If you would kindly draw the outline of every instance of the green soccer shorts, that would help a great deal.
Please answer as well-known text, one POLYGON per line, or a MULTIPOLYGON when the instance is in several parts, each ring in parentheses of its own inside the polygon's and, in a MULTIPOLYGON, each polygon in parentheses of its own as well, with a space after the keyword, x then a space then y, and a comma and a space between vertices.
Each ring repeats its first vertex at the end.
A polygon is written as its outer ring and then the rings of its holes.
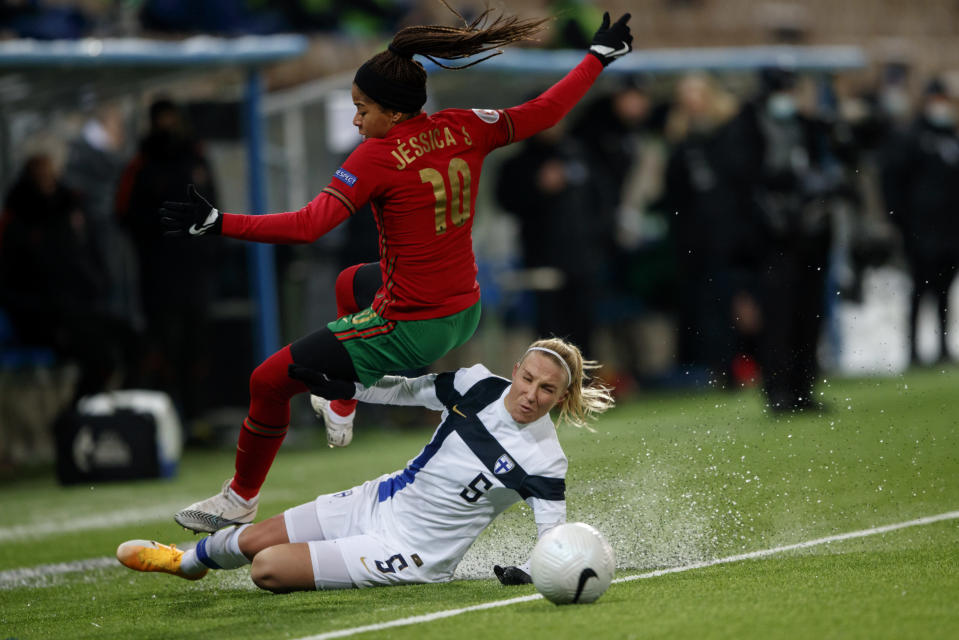
POLYGON ((466 342, 476 330, 481 314, 481 306, 478 302, 463 311, 441 318, 418 320, 389 320, 380 316, 370 308, 340 318, 329 323, 327 327, 346 349, 349 354, 360 382, 365 386, 370 387, 385 375, 406 370, 419 368, 433 363, 454 348, 466 342))

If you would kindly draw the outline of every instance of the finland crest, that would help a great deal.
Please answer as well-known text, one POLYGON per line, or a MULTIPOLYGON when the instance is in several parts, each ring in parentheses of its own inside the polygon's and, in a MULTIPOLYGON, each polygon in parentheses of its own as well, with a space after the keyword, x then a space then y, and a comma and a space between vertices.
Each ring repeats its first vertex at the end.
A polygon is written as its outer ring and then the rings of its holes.
POLYGON ((495 474, 499 475, 507 473, 515 468, 516 464, 512 458, 507 454, 505 453, 497 459, 493 469, 495 474))

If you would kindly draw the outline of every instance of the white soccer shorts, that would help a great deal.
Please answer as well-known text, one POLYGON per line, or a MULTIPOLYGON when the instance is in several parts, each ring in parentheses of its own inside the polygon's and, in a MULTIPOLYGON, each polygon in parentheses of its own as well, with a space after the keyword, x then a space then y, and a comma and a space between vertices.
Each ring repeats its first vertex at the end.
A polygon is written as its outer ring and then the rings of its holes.
POLYGON ((386 532, 374 530, 369 518, 371 497, 365 485, 339 493, 320 495, 315 501, 291 508, 283 513, 290 543, 309 543, 315 583, 318 590, 403 584, 449 581, 446 575, 433 575, 420 550, 412 549, 386 532))

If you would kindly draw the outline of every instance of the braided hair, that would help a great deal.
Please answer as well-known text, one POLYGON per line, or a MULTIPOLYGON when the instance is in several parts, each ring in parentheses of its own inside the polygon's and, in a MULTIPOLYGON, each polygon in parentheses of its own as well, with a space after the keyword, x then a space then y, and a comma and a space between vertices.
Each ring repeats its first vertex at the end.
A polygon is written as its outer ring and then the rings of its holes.
POLYGON ((420 62, 413 60, 413 55, 420 55, 446 69, 464 69, 503 53, 498 47, 529 39, 541 31, 551 18, 523 19, 510 15, 493 15, 493 10, 488 8, 470 22, 444 0, 440 0, 448 9, 463 21, 463 26, 457 27, 434 25, 411 26, 402 29, 394 36, 387 49, 375 55, 361 66, 354 81, 367 96, 384 107, 405 113, 417 113, 426 100, 426 70, 420 62), (488 52, 493 52, 483 58, 455 66, 445 64, 439 60, 457 60, 488 52))

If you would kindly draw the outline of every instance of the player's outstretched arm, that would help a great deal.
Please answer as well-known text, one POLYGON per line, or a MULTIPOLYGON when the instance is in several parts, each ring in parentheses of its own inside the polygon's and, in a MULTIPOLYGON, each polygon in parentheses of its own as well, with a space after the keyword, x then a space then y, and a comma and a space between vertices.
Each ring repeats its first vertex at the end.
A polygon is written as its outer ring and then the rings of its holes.
POLYGON ((602 23, 594 36, 585 58, 561 80, 533 100, 506 110, 506 114, 513 127, 513 134, 510 142, 522 140, 553 126, 561 120, 585 94, 605 67, 615 60, 631 51, 633 38, 628 25, 630 14, 626 13, 612 25, 607 11, 602 23))
POLYGON ((356 382, 348 381, 332 380, 325 373, 294 363, 288 366, 288 374, 290 378, 303 382, 313 394, 328 400, 354 398, 365 403, 399 406, 419 406, 439 411, 444 410, 444 405, 437 397, 435 385, 437 374, 428 374, 414 378, 392 375, 384 376, 374 386, 366 387, 356 382))
POLYGON ((340 200, 323 191, 306 206, 297 211, 259 215, 249 215, 220 212, 196 191, 193 185, 189 185, 187 202, 165 201, 159 211, 161 225, 167 237, 196 237, 204 235, 221 235, 233 238, 273 244, 301 244, 313 242, 348 218, 352 211, 340 200))
POLYGON ((436 383, 437 374, 432 373, 413 378, 392 375, 383 377, 374 386, 358 388, 355 398, 361 402, 397 406, 420 406, 437 411, 441 411, 445 408, 442 402, 437 398, 436 383))

